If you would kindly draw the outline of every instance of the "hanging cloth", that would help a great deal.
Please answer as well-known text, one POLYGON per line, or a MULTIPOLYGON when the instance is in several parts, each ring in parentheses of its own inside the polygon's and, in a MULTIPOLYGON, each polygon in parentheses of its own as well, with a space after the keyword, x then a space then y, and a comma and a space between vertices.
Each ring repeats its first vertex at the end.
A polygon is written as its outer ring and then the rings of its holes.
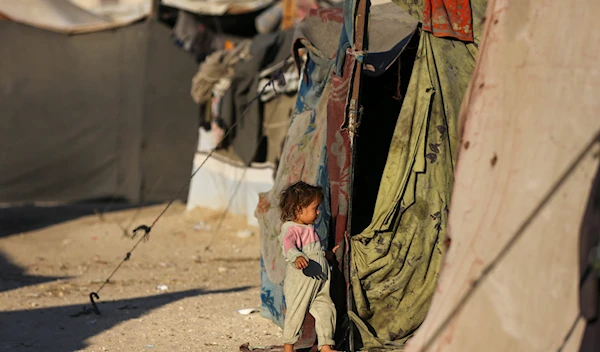
POLYGON ((470 0, 425 0, 423 6, 423 30, 430 32, 437 37, 452 37, 467 42, 474 42, 473 31, 473 25, 470 0))

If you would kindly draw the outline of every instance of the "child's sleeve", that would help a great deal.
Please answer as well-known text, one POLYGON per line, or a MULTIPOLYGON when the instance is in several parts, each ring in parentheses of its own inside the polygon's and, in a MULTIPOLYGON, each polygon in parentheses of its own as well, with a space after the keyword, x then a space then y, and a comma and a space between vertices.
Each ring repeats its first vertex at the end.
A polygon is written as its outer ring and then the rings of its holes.
POLYGON ((308 262, 308 258, 301 250, 301 243, 299 234, 297 230, 291 227, 286 229, 283 235, 283 253, 287 261, 291 263, 295 262, 296 259, 301 256, 305 258, 308 262))

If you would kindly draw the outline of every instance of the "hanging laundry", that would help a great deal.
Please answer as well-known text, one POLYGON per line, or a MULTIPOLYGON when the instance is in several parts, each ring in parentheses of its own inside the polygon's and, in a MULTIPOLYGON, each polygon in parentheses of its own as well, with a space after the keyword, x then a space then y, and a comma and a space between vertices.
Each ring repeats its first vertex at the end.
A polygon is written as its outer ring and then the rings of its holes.
POLYGON ((473 42, 473 24, 470 0, 425 0, 423 6, 423 30, 430 32, 437 37, 451 37, 468 42, 473 42))
POLYGON ((212 98, 213 93, 213 89, 217 84, 223 94, 229 88, 230 82, 230 77, 233 76, 235 64, 242 58, 248 56, 251 41, 243 41, 232 50, 228 51, 224 50, 213 53, 200 65, 198 73, 192 79, 191 95, 195 102, 199 104, 207 102, 212 98))
POLYGON ((289 57, 294 35, 294 31, 284 31, 275 33, 255 36, 250 49, 250 58, 246 60, 240 60, 236 65, 229 91, 224 95, 221 107, 221 117, 228 128, 234 127, 230 135, 232 146, 236 154, 241 158, 244 163, 249 165, 254 159, 264 160, 264 156, 260 154, 258 150, 263 139, 262 122, 262 113, 260 104, 251 103, 256 96, 256 88, 260 80, 259 72, 272 65, 284 61, 289 57))
POLYGON ((191 14, 182 10, 179 10, 177 18, 176 23, 173 29, 173 33, 172 34, 177 45, 182 47, 185 51, 191 51, 192 43, 197 34, 198 30, 198 23, 194 15, 191 14))
POLYGON ((275 79, 272 84, 269 84, 272 77, 273 72, 279 72, 278 70, 268 73, 261 73, 257 89, 257 93, 263 92, 260 98, 261 102, 267 102, 275 98, 279 94, 289 94, 297 92, 299 87, 299 74, 295 67, 291 64, 294 59, 290 58, 290 65, 286 72, 283 73, 283 80, 275 79))
POLYGON ((281 23, 283 15, 281 4, 278 4, 266 10, 255 18, 255 26, 258 33, 262 34, 266 34, 274 32, 278 29, 281 23))
POLYGON ((215 32, 200 23, 197 30, 192 42, 190 51, 194 54, 194 57, 197 63, 201 63, 211 54, 218 50, 223 48, 224 44, 217 36, 215 32))

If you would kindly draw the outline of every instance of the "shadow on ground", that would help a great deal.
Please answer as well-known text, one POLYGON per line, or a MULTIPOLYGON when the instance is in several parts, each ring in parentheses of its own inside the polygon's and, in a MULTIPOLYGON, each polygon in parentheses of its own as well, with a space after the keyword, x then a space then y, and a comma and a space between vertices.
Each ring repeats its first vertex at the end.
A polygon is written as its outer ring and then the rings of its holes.
POLYGON ((56 277, 38 276, 25 274, 24 269, 14 264, 0 252, 0 292, 8 291, 19 288, 43 283, 67 278, 69 277, 56 277))
POLYGON ((100 217, 103 214, 123 210, 151 206, 157 203, 140 205, 136 205, 119 201, 108 201, 104 202, 96 201, 98 202, 81 203, 50 206, 44 206, 28 205, 0 208, 0 237, 36 230, 86 216, 96 214, 100 217))
MULTIPOLYGON (((100 301, 98 305, 102 315, 93 314, 76 317, 71 317, 71 315, 82 311, 82 305, 75 305, 4 312, 0 312, 0 351, 40 351, 53 352, 74 351, 82 349, 87 346, 86 340, 125 321, 138 318, 157 308, 188 297, 223 293, 238 292, 250 289, 249 285, 230 289, 205 291, 198 289, 138 298, 104 302, 100 301)), ((145 346, 134 347, 130 346, 132 350, 140 349, 145 346)))

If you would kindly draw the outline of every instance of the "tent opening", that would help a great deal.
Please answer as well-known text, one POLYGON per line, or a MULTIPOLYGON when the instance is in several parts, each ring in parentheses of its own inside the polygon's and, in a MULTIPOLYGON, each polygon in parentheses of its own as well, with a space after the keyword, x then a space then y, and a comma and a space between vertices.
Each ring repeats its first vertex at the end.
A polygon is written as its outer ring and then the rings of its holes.
POLYGON ((382 75, 375 77, 364 75, 361 92, 361 103, 364 109, 358 134, 360 137, 356 146, 355 175, 353 190, 353 216, 351 226, 352 235, 362 232, 370 223, 374 210, 380 185, 395 127, 409 83, 419 43, 419 31, 416 31, 412 38, 400 56, 382 75))

